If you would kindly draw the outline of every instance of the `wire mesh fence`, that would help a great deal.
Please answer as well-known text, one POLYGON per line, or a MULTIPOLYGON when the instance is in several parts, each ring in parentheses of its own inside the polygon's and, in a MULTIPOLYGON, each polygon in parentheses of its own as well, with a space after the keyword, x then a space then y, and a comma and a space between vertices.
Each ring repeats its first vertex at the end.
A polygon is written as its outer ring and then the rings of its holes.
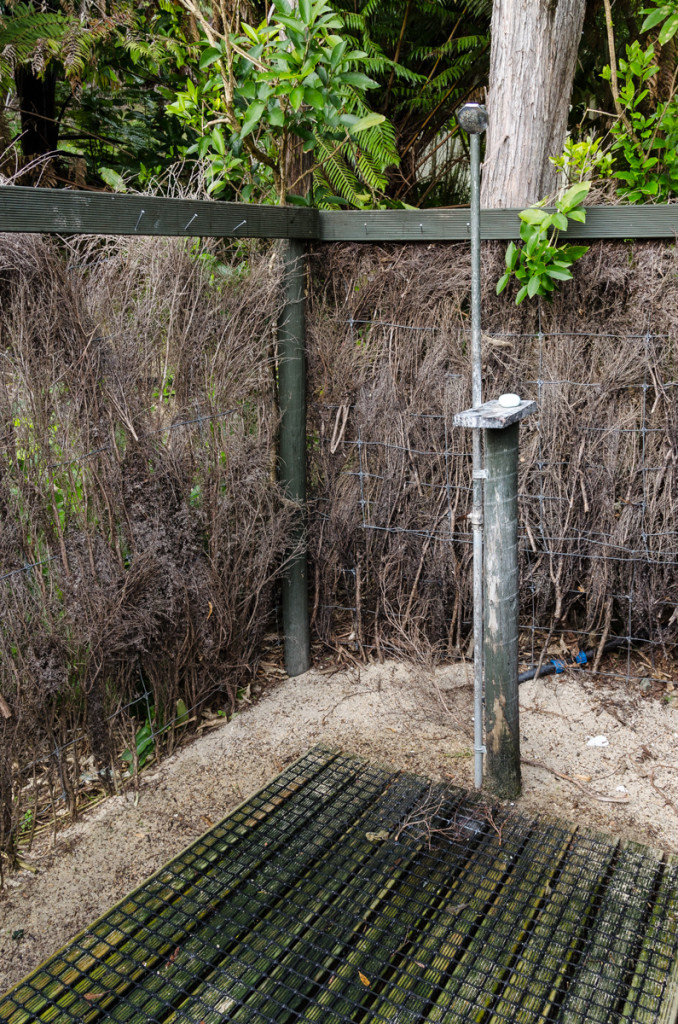
POLYGON ((170 751, 179 737, 194 725, 200 708, 231 712, 259 656, 276 604, 275 583, 284 563, 291 512, 271 474, 277 428, 271 345, 279 304, 278 278, 268 259, 241 247, 225 253, 212 244, 160 239, 53 239, 36 236, 3 236, 0 251, 0 779, 0 850, 25 842, 125 783, 156 753, 170 751))
MULTIPOLYGON (((536 309, 528 330, 507 330, 491 302, 484 338, 485 398, 512 390, 538 403, 538 413, 522 425, 520 466, 521 648, 523 667, 561 671, 569 664, 587 666, 610 680, 639 680, 650 677, 674 678, 678 620, 677 437, 678 385, 674 330, 657 330, 642 308, 643 330, 633 329, 634 314, 619 302, 603 318, 579 295, 570 304, 536 309)), ((419 291, 423 307, 432 285, 416 280, 417 271, 426 273, 425 262, 412 256, 404 287, 416 294, 405 302, 393 286, 366 284, 374 315, 342 315, 335 293, 319 302, 317 332, 323 387, 312 412, 318 481, 318 523, 313 539, 317 571, 316 621, 322 636, 339 638, 356 653, 465 656, 471 639, 472 613, 469 581, 471 480, 470 435, 452 425, 454 414, 471 405, 466 361, 469 336, 460 302, 455 310, 447 291, 422 322, 415 299, 419 291), (335 366, 344 387, 343 401, 323 402, 335 366)), ((346 305, 360 310, 366 305, 347 288, 346 305)), ((439 284, 440 264, 433 258, 430 273, 439 284)), ((387 257, 381 253, 373 256, 370 271, 387 257)), ((350 282, 350 271, 340 263, 339 269, 350 282)))
MULTIPOLYGON (((257 664, 264 636, 276 630, 276 582, 284 568, 292 511, 274 482, 276 430, 274 336, 279 307, 279 268, 268 251, 238 249, 226 264, 211 246, 152 239, 49 242, 6 241, 0 255, 2 456, 0 543, 0 846, 32 835, 131 778, 154 751, 170 747, 203 708, 230 709, 257 664)), ((583 654, 599 678, 652 687, 674 677, 678 623, 678 376, 674 252, 667 246, 604 244, 593 253, 592 270, 551 305, 520 311, 492 297, 494 249, 485 255, 485 397, 516 390, 539 405, 521 434, 521 668, 548 664, 559 670, 583 654)), ((454 414, 470 406, 468 359, 468 255, 465 245, 353 247, 321 246, 309 261, 308 378, 309 531, 312 623, 316 640, 355 657, 458 658, 468 655, 471 630, 470 436, 452 425, 454 414)))

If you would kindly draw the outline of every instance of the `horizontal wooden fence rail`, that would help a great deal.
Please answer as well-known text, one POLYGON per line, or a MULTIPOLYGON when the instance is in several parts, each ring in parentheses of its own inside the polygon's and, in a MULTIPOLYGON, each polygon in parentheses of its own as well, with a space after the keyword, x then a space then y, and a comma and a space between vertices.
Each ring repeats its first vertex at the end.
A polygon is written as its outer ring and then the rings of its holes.
MULTIPOLYGON (((422 242, 463 240, 470 239, 470 208, 411 211, 398 210, 359 212, 355 211, 319 212, 319 239, 323 241, 352 241, 356 242, 397 241, 422 242)), ((586 224, 571 223, 567 232, 562 234, 569 239, 640 238, 674 238, 678 232, 678 204, 649 206, 586 207, 586 224)), ((520 222, 517 209, 481 209, 480 228, 483 240, 506 240, 519 238, 520 222)))
MULTIPOLYGON (((466 208, 425 210, 343 211, 333 212, 302 208, 197 200, 172 199, 148 196, 4 186, 0 188, 0 231, 68 234, 145 235, 287 238, 326 241, 378 242, 384 241, 407 242, 458 241, 470 238, 470 211, 466 208)), ((587 224, 572 223, 566 235, 569 239, 675 238, 678 234, 678 204, 587 208, 587 224)), ((518 237, 520 224, 516 209, 494 209, 481 211, 481 237, 486 240, 507 240, 518 237)))
POLYGON ((245 237, 314 239, 318 237, 317 211, 303 208, 197 200, 185 200, 150 196, 49 189, 14 186, 0 187, 0 231, 66 234, 143 235, 199 237, 245 237))

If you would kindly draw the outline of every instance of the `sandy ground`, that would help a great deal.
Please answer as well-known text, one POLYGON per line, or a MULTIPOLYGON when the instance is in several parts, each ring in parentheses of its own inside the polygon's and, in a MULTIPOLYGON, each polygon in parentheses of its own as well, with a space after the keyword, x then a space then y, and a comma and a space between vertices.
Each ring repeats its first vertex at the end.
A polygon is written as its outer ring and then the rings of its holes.
MULTIPOLYGON (((28 858, 36 873, 24 869, 9 877, 0 899, 0 992, 4 991, 291 762, 316 743, 465 787, 472 784, 472 703, 471 666, 459 665, 432 670, 388 664, 347 672, 313 671, 269 688, 229 722, 209 732, 142 774, 137 803, 133 793, 109 799, 59 835, 53 849, 34 848, 28 858)), ((678 853, 678 685, 659 700, 632 688, 603 689, 583 673, 577 677, 558 676, 521 686, 522 754, 528 762, 523 768, 524 795, 517 805, 525 812, 546 811, 587 826, 678 853), (589 739, 603 735, 608 741, 606 746, 588 746, 589 739)))

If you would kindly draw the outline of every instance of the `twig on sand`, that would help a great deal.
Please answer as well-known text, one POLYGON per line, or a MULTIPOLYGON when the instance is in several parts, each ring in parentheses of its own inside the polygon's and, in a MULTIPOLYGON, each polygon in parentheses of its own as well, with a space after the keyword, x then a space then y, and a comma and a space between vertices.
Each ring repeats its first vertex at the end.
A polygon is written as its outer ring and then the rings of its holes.
POLYGON ((671 807, 676 815, 678 815, 678 805, 655 783, 654 772, 656 767, 672 768, 672 766, 666 765, 653 766, 648 773, 647 777, 649 780, 652 787, 655 791, 664 801, 666 805, 671 807))
POLYGON ((606 796, 589 789, 577 780, 554 769, 542 763, 524 758, 521 758, 522 763, 548 771, 555 776, 572 784, 587 796, 602 802, 617 803, 626 803, 630 802, 630 797, 628 794, 620 797, 606 796))

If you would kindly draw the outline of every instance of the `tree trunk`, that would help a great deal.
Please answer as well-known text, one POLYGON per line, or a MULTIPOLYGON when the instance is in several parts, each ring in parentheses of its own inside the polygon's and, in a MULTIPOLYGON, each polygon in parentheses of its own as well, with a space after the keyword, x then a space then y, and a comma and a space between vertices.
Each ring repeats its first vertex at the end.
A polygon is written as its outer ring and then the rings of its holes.
POLYGON ((0 167, 4 156, 6 156, 8 150, 11 145, 12 135, 6 113, 6 106, 7 92, 0 93, 0 167))
POLYGON ((57 72, 56 66, 52 62, 40 77, 28 67, 22 66, 16 69, 15 79, 20 110, 22 133, 21 144, 24 157, 31 158, 55 151, 58 142, 59 128, 56 118, 56 94, 57 72))
POLYGON ((294 136, 288 136, 286 149, 284 155, 284 178, 285 190, 288 195, 298 195, 307 198, 311 198, 313 179, 312 173, 314 164, 312 153, 303 153, 303 140, 294 136))
POLYGON ((525 207, 556 190, 556 172, 548 157, 561 155, 563 149, 576 60, 581 34, 586 0, 494 0, 491 31, 492 35, 488 106, 489 119, 481 198, 483 207, 525 207))

